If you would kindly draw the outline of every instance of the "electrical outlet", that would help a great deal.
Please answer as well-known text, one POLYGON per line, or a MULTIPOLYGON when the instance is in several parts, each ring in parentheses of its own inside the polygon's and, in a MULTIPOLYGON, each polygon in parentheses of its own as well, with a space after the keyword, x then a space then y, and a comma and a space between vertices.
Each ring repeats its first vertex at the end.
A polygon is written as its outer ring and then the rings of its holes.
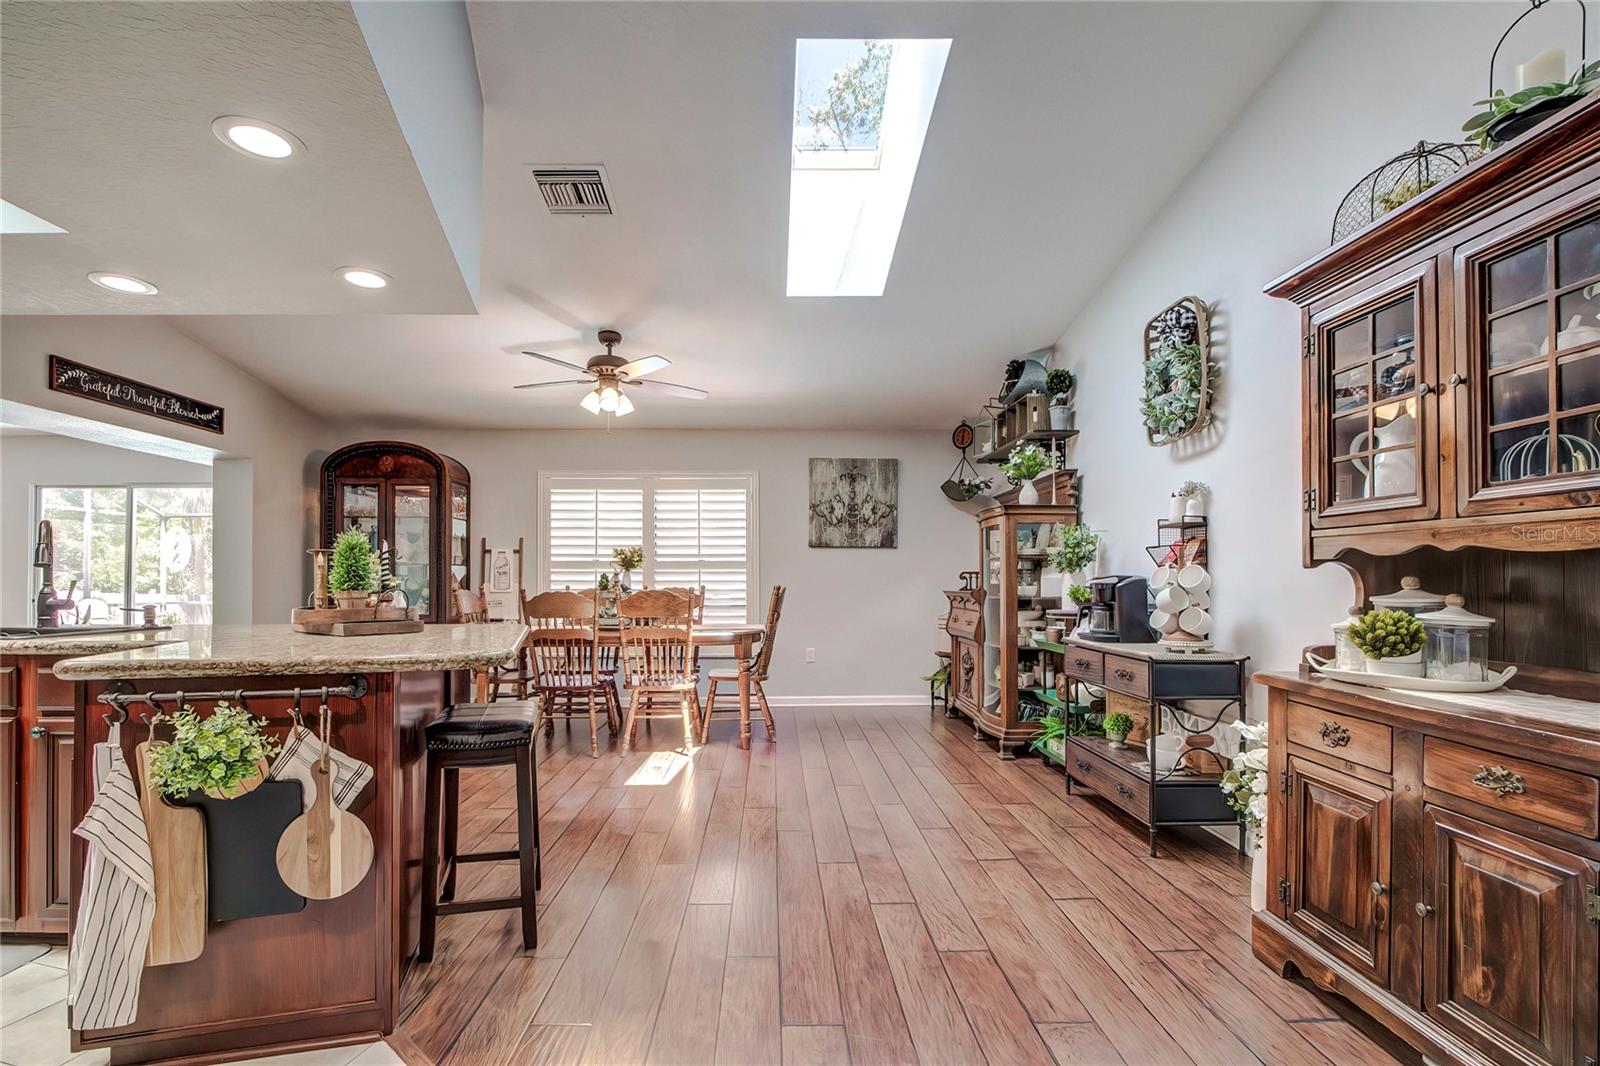
POLYGON ((805 661, 808 663, 816 663, 816 652, 814 648, 805 648, 805 661))

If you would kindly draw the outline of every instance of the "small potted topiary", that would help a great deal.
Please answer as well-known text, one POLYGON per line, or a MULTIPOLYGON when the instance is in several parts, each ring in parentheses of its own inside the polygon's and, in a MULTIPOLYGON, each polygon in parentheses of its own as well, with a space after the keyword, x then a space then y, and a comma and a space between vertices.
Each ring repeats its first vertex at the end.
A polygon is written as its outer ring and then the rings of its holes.
POLYGON ((152 745, 149 756, 149 772, 159 791, 171 799, 180 800, 199 790, 216 799, 232 799, 252 791, 264 780, 271 758, 278 753, 280 745, 261 730, 267 723, 266 718, 252 718, 245 709, 219 701, 210 716, 202 719, 189 705, 169 717, 175 735, 169 743, 152 745))
POLYGON ((1349 638, 1365 656, 1367 672, 1406 677, 1423 677, 1425 670, 1422 653, 1425 637, 1423 624, 1414 616, 1402 610, 1382 609, 1368 612, 1350 623, 1349 638))
POLYGON ((1125 746, 1126 740, 1133 727, 1133 719, 1127 714, 1122 712, 1114 711, 1105 715, 1103 723, 1104 732, 1108 739, 1108 747, 1119 750, 1125 746))
POLYGON ((377 570, 367 535, 358 529, 353 528, 345 531, 335 540, 328 578, 328 586, 338 607, 342 609, 353 609, 365 606, 371 593, 375 592, 377 570))
POLYGON ((1050 397, 1049 414, 1051 431, 1065 431, 1073 428, 1073 409, 1071 405, 1071 395, 1076 383, 1075 374, 1070 370, 1063 368, 1053 368, 1046 373, 1046 391, 1050 397))

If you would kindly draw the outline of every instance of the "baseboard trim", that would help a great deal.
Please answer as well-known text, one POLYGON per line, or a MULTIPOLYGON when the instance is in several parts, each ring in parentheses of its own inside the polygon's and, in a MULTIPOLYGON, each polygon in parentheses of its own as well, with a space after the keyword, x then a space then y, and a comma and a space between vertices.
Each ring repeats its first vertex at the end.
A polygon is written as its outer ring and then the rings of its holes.
POLYGON ((929 700, 927 693, 915 694, 855 695, 768 695, 768 702, 772 707, 821 707, 928 706, 929 700))

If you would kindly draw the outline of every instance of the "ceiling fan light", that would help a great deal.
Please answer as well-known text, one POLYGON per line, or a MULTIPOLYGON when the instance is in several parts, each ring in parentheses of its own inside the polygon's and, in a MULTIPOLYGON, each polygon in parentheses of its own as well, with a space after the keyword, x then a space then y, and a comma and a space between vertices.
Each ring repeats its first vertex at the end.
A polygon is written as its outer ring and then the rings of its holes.
POLYGON ((627 415, 633 412, 635 408, 631 401, 625 394, 620 394, 618 400, 616 409, 614 413, 619 417, 627 415))
POLYGON ((592 414, 599 414, 602 408, 600 396, 598 390, 593 390, 584 394, 579 404, 586 410, 592 414))
POLYGON ((610 386, 603 386, 599 392, 599 405, 602 411, 609 412, 614 412, 618 410, 620 396, 616 389, 610 386))

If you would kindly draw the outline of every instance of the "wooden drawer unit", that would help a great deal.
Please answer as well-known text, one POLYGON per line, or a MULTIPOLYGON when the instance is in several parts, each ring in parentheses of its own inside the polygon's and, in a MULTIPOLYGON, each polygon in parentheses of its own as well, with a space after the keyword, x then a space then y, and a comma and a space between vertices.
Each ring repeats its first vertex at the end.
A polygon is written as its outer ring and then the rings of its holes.
POLYGON ((1089 650, 1073 645, 1068 645, 1064 657, 1064 668, 1068 675, 1077 680, 1087 683, 1100 684, 1104 678, 1104 654, 1098 651, 1089 650))
POLYGON ((1147 698, 1150 692, 1149 675, 1150 664, 1146 661, 1107 653, 1104 658, 1104 685, 1118 692, 1141 698, 1147 698))
POLYGON ((1535 822, 1590 838, 1600 837, 1600 779, 1431 737, 1425 740, 1423 760, 1423 782, 1429 790, 1461 798, 1535 822))
POLYGON ((1144 822, 1149 817, 1149 782, 1125 768, 1100 755, 1092 744, 1070 739, 1066 750, 1067 768, 1072 778, 1092 788, 1096 792, 1144 822))
POLYGON ((1392 771, 1392 734, 1389 726, 1297 701, 1289 701, 1287 705, 1287 741, 1301 747, 1329 754, 1384 773, 1392 771))

